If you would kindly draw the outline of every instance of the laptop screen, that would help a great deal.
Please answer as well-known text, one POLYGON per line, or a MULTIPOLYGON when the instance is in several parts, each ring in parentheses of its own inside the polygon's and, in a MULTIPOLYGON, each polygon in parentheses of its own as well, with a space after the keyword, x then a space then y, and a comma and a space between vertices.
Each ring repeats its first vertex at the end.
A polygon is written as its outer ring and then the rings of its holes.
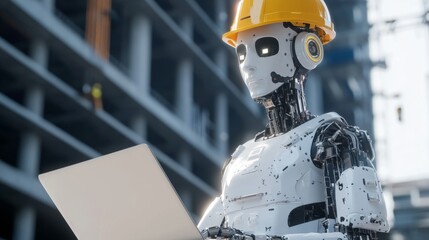
POLYGON ((202 237, 158 162, 147 145, 140 145, 57 170, 40 175, 39 179, 53 201, 79 240, 93 240, 98 239, 102 240, 117 239, 127 240, 148 239, 200 240, 202 237))

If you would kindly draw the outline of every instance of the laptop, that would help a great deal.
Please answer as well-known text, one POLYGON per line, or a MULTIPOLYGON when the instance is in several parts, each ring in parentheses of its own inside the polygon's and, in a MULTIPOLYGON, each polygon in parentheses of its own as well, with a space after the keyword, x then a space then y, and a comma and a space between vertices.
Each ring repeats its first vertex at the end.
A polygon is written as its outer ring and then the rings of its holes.
POLYGON ((152 153, 147 145, 139 145, 64 168, 39 175, 39 179, 60 212, 78 239, 83 240, 142 240, 146 239, 161 240, 169 239, 174 240, 201 240, 202 236, 176 193, 159 163, 152 153))

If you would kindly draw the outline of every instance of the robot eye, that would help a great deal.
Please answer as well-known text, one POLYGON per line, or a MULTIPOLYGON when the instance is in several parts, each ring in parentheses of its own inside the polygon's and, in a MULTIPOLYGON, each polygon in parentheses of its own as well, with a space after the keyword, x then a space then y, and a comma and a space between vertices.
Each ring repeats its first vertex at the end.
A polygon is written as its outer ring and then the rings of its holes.
POLYGON ((279 52, 279 43, 277 39, 272 37, 263 37, 265 38, 261 38, 256 41, 255 44, 256 51, 259 57, 267 57, 275 55, 279 52))
POLYGON ((320 56, 320 50, 317 44, 314 40, 310 40, 308 44, 308 48, 309 52, 312 56, 316 58, 320 56))
POLYGON ((244 44, 240 44, 236 49, 236 51, 238 58, 240 64, 243 63, 246 57, 247 51, 246 53, 246 48, 244 44))

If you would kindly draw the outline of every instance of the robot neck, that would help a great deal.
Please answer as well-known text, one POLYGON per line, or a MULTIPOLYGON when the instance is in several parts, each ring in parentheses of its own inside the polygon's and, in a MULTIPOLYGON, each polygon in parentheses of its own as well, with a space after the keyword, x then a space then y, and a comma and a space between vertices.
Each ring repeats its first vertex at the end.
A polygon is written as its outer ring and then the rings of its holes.
POLYGON ((285 133, 307 121, 313 118, 307 109, 303 86, 305 77, 305 75, 299 75, 299 77, 287 78, 284 84, 271 94, 257 100, 257 102, 263 105, 266 110, 269 122, 265 131, 265 137, 271 137, 285 133))

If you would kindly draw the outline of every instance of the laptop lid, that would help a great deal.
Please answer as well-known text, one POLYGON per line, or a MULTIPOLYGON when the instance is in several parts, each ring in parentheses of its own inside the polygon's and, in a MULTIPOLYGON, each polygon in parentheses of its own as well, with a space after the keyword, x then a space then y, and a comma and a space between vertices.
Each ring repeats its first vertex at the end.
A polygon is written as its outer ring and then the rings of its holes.
POLYGON ((54 171, 39 175, 40 181, 78 239, 83 240, 118 240, 164 239, 185 240, 201 240, 202 238, 199 232, 158 162, 146 144, 133 147, 54 171))

